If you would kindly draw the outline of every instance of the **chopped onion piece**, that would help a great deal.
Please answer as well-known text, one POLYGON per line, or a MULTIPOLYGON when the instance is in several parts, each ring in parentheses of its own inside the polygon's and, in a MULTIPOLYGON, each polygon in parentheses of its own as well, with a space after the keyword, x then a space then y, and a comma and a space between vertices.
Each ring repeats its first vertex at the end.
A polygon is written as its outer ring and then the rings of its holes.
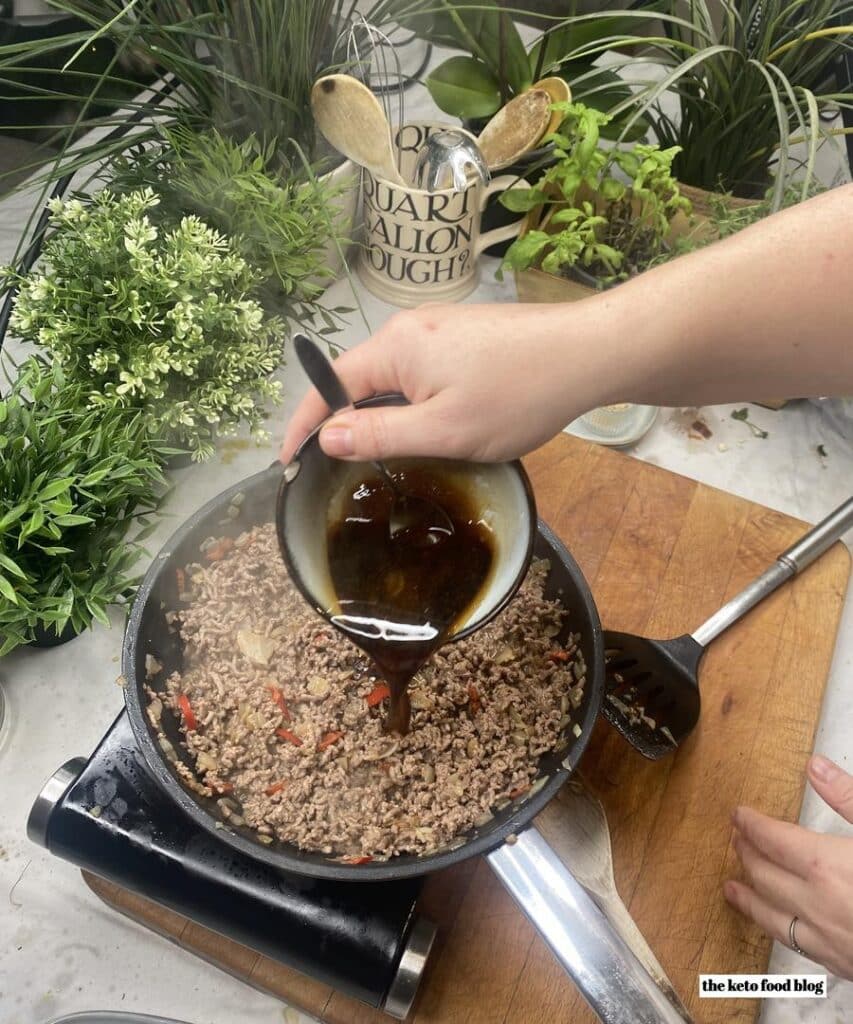
POLYGON ((237 630, 237 645, 242 654, 252 662, 257 665, 265 666, 269 664, 270 658, 276 646, 276 642, 270 638, 246 629, 237 630))

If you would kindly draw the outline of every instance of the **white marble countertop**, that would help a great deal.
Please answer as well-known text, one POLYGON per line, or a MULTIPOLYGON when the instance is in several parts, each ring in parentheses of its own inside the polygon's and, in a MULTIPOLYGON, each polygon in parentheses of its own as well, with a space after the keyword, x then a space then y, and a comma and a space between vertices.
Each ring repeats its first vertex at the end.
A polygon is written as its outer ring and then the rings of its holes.
MULTIPOLYGON (((24 825, 33 800, 45 780, 66 759, 91 752, 122 706, 122 692, 116 683, 122 634, 121 617, 115 614, 111 631, 99 626, 65 646, 51 650, 20 650, 0 662, 0 684, 6 697, 8 720, 0 735, 0 790, 3 798, 0 835, 0 1024, 43 1024, 54 1017, 86 1009, 130 1010, 175 1017, 197 1024, 292 1024, 308 1019, 258 993, 103 907, 82 883, 78 870, 27 841, 24 825)), ((814 522, 849 495, 853 470, 853 422, 837 408, 799 402, 777 412, 751 407, 752 418, 770 433, 765 441, 752 436, 745 424, 730 419, 730 405, 701 411, 714 436, 707 441, 689 438, 678 410, 664 410, 648 435, 634 448, 631 455, 814 522), (819 443, 827 450, 825 459, 816 452, 819 443)), ((262 448, 228 446, 211 463, 178 472, 168 516, 148 545, 154 552, 183 519, 215 493, 269 464, 276 451, 273 444, 262 448)), ((845 765, 852 765, 853 693, 850 682, 853 653, 853 602, 846 603, 815 748, 845 765)), ((853 1017, 853 985, 832 980, 826 1002, 771 1000, 765 1006, 761 1024, 837 1024, 853 1017)), ((20 200, 0 202, 0 260, 12 257, 28 210, 20 200)), ((286 401, 271 423, 277 440, 286 416, 305 388, 304 376, 292 360, 281 372, 286 401)), ((514 301, 514 287, 494 281, 494 261, 484 260, 480 287, 467 301, 514 301)), ((810 827, 841 832, 843 824, 809 791, 801 820, 810 827)), ((786 949, 774 950, 771 971, 804 971, 815 968, 786 949)), ((358 289, 368 325, 377 326, 394 310, 358 289)), ((328 292, 329 305, 352 305, 349 282, 338 281, 328 292)), ((363 339, 369 331, 356 314, 341 340, 347 347, 363 339)), ((413 113, 432 113, 427 98, 420 96, 409 106, 413 113)))

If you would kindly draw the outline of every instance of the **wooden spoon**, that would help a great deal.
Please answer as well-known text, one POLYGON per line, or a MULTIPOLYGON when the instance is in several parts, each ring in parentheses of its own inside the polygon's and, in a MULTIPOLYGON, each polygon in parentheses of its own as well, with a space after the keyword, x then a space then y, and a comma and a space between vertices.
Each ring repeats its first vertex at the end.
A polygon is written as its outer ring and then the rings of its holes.
POLYGON ((397 168, 390 126, 380 103, 370 89, 357 79, 348 75, 334 74, 319 78, 311 90, 311 105, 316 125, 328 142, 342 154, 366 169, 374 176, 405 187, 406 183, 397 168))
POLYGON ((478 144, 490 171, 496 171, 511 165, 523 155, 534 148, 545 133, 551 120, 550 95, 545 89, 533 88, 511 100, 489 121, 478 138, 478 144))
MULTIPOLYGON (((533 89, 542 89, 548 93, 552 104, 571 101, 571 90, 567 82, 559 77, 553 76, 540 80, 534 84, 533 89)), ((552 111, 549 123, 544 131, 543 136, 557 130, 564 117, 563 113, 556 111, 552 111)))
POLYGON ((613 873, 612 852, 609 829, 603 805, 576 777, 565 783, 554 798, 535 819, 535 826, 600 908, 686 1022, 693 1020, 618 894, 613 873))

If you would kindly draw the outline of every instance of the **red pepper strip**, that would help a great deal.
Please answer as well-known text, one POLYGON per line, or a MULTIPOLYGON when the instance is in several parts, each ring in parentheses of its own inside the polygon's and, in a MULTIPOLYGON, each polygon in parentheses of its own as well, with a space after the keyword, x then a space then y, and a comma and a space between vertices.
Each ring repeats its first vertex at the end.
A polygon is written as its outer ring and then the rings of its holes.
POLYGON ((225 795, 233 792, 234 788, 233 784, 225 782, 221 783, 217 782, 215 783, 211 783, 211 788, 218 794, 225 795))
POLYGON ((347 864, 358 865, 364 864, 372 861, 373 860, 372 856, 361 856, 357 857, 352 857, 342 858, 342 862, 347 864))
POLYGON ((282 739, 287 741, 297 746, 301 746, 303 741, 291 731, 283 728, 277 728, 275 731, 275 735, 282 739))
POLYGON ((513 800, 520 796, 526 792, 530 789, 530 784, 525 784, 513 790, 509 793, 509 799, 513 800))
POLYGON ((186 592, 186 575, 184 569, 179 568, 175 571, 178 593, 179 595, 186 592))
POLYGON ((191 706, 188 697, 184 694, 180 694, 177 699, 178 706, 181 712, 184 721, 185 727, 188 732, 196 731, 198 727, 198 722, 191 706))
POLYGON ((563 650, 557 649, 550 652, 548 656, 548 659, 553 662, 567 662, 570 657, 569 653, 563 650))
POLYGON ((234 547, 234 542, 231 538, 225 537, 218 542, 210 546, 205 552, 205 558, 212 563, 220 560, 234 547))
POLYGON ((280 709, 286 721, 290 721, 291 717, 283 696, 282 691, 276 686, 272 685, 265 688, 270 692, 270 694, 273 701, 280 709))
POLYGON ((472 682, 468 686, 469 707, 472 714, 476 714, 481 710, 482 702, 478 691, 476 687, 472 682))
POLYGON ((282 791, 287 784, 283 781, 272 784, 264 790, 265 795, 270 796, 282 791))
POLYGON ((390 689, 386 683, 378 683, 373 689, 365 698, 369 707, 374 707, 378 705, 383 701, 390 698, 390 689))
POLYGON ((325 734, 318 744, 317 749, 319 751, 323 751, 336 742, 344 736, 344 732, 340 731, 330 731, 325 734))

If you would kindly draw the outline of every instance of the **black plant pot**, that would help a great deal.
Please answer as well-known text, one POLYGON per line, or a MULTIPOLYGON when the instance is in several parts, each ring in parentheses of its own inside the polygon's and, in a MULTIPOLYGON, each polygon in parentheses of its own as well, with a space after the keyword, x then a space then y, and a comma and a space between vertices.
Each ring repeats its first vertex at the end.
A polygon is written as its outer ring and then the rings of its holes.
MULTIPOLYGON (((556 162, 553 152, 553 145, 549 144, 531 151, 514 164, 495 173, 495 175, 510 175, 516 178, 523 179, 533 184, 539 179, 544 171, 556 162)), ((519 215, 508 210, 500 203, 500 192, 490 196, 484 209, 481 222, 481 234, 505 226, 518 221, 519 215)), ((498 258, 503 257, 512 243, 511 239, 493 245, 484 250, 485 254, 498 258)), ((482 120, 463 120, 463 128, 477 136, 488 121, 482 120)))
POLYGON ((165 463, 166 470, 170 472, 186 468, 192 465, 192 455, 189 451, 171 455, 165 463))
POLYGON ((45 626, 37 625, 33 631, 33 639, 29 646, 42 649, 60 646, 72 640, 79 635, 69 621, 61 633, 57 635, 54 625, 45 626))

